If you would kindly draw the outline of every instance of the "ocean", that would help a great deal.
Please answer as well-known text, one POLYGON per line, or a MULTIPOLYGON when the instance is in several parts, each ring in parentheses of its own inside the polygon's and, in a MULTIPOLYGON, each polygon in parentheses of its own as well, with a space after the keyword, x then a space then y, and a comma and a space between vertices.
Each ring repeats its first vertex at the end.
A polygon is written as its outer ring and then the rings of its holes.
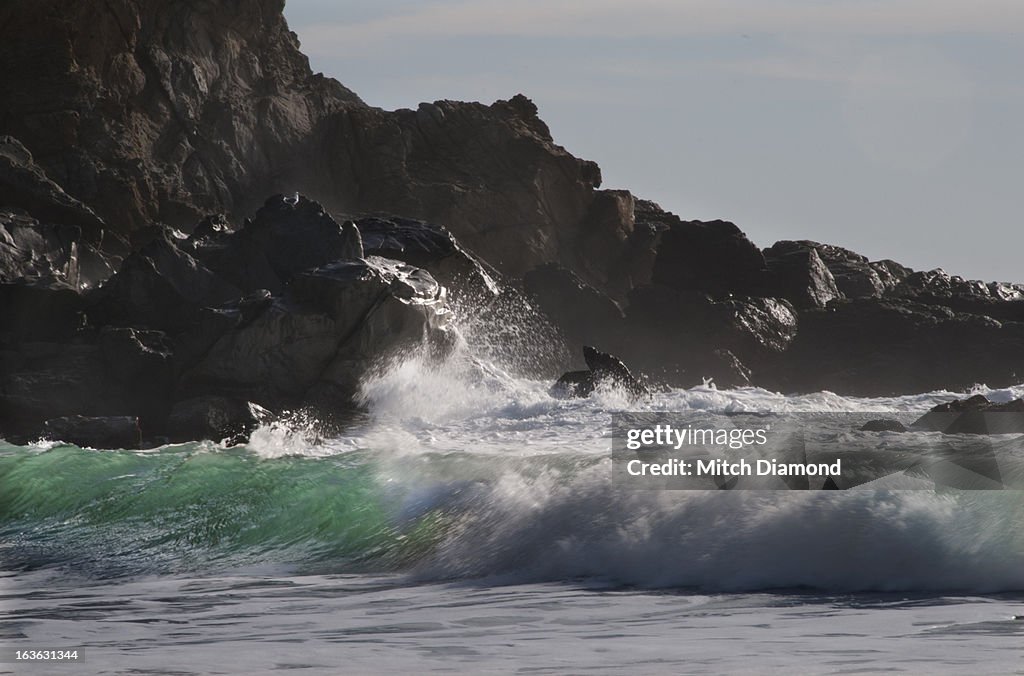
MULTIPOLYGON (((655 491, 624 488, 613 483, 610 454, 611 417, 614 412, 786 412, 911 414, 961 395, 945 392, 877 399, 848 398, 826 392, 790 397, 755 388, 666 390, 640 401, 608 388, 587 399, 561 400, 548 395, 550 380, 525 378, 482 351, 464 348, 440 363, 416 354, 392 362, 362 384, 363 411, 340 431, 324 434, 298 416, 259 428, 242 447, 200 441, 141 451, 86 449, 49 440, 20 447, 0 442, 0 575, 0 673, 39 674, 433 673, 614 674, 827 673, 1024 674, 1024 500, 1020 491, 904 490, 899 486, 841 491, 655 491), (78 649, 80 661, 62 664, 13 662, 12 649, 78 649)), ((980 389, 997 402, 1020 397, 1024 388, 980 389)), ((907 443, 893 433, 886 443, 907 443)))

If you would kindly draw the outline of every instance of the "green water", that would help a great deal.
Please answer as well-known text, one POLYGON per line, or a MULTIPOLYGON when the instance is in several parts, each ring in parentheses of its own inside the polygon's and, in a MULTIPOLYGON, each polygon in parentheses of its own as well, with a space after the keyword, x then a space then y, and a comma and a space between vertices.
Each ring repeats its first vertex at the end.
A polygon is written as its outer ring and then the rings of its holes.
POLYGON ((242 566, 277 562, 312 566, 329 562, 332 570, 386 569, 401 566, 431 547, 439 515, 430 511, 411 522, 395 519, 395 499, 381 485, 377 469, 367 453, 356 452, 321 458, 305 457, 262 458, 244 448, 224 449, 193 443, 146 453, 84 450, 73 446, 57 446, 45 451, 0 445, 0 556, 4 567, 27 569, 58 564, 95 569, 89 573, 170 572, 205 567, 242 566))

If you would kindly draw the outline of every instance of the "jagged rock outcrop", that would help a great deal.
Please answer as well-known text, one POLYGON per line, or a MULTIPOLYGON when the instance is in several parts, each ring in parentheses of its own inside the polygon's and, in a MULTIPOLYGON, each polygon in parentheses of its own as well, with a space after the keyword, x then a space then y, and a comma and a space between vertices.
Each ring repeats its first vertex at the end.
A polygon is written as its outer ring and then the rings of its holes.
POLYGON ((13 329, 0 332, 0 434, 12 438, 63 433, 69 441, 88 439, 91 446, 107 430, 110 444, 125 444, 124 419, 138 419, 147 438, 181 440, 198 434, 235 439, 252 428, 260 406, 276 411, 310 406, 325 416, 350 408, 361 377, 377 363, 401 350, 427 344, 442 350, 448 346, 446 291, 428 272, 399 261, 364 254, 355 225, 337 223, 319 204, 302 197, 291 199, 275 196, 239 232, 227 233, 211 218, 197 228, 198 236, 188 238, 167 229, 123 261, 117 273, 98 289, 82 291, 60 279, 60 290, 42 289, 51 302, 35 306, 39 321, 29 322, 20 314, 13 329), (234 274, 254 261, 263 261, 262 272, 276 290, 252 289, 234 274), (36 324, 48 330, 25 333, 36 324), (188 251, 211 263, 208 268, 188 251))
POLYGON ((600 351, 590 346, 584 346, 583 354, 588 370, 567 372, 561 376, 551 388, 551 395, 562 398, 588 397, 599 387, 603 385, 619 389, 634 397, 650 396, 650 389, 629 370, 621 360, 614 356, 600 351))
MULTIPOLYGON (((368 106, 340 83, 312 72, 282 16, 283 0, 215 3, 179 0, 8 0, 0 8, 0 232, 0 430, 36 431, 47 418, 135 416, 150 436, 165 432, 169 410, 185 401, 206 402, 184 417, 191 429, 221 430, 204 418, 244 418, 234 401, 275 408, 348 402, 360 375, 380 356, 426 338, 444 344, 449 286, 460 310, 493 324, 513 323, 511 307, 524 308, 517 282, 574 346, 599 343, 662 382, 689 387, 712 379, 720 386, 762 385, 787 391, 826 390, 869 395, 1016 383, 1024 378, 1024 286, 974 282, 935 271, 917 273, 891 260, 872 261, 846 248, 806 240, 780 242, 762 250, 734 223, 686 221, 624 190, 602 190, 600 169, 557 145, 533 103, 521 94, 486 105, 442 100, 391 112, 368 106)), ((550 359, 570 361, 556 348, 546 350, 550 359)), ((545 332, 531 340, 552 343, 545 332)))
POLYGON ((891 291, 892 296, 910 299, 920 303, 947 307, 954 311, 991 317, 1000 321, 1024 322, 1024 296, 1020 285, 992 283, 987 284, 976 280, 966 280, 958 276, 950 276, 941 269, 915 272, 906 276, 891 291))
POLYGON ((800 309, 825 307, 830 301, 842 297, 831 272, 823 262, 815 248, 802 245, 798 242, 781 241, 763 251, 768 269, 766 287, 772 289, 775 295, 788 300, 796 307, 800 309))
POLYGON ((115 232, 126 233, 158 222, 187 231, 209 213, 222 212, 238 226, 266 194, 297 191, 318 195, 330 212, 355 215, 394 214, 445 224, 464 246, 506 274, 517 276, 545 261, 561 261, 595 283, 606 284, 632 232, 632 198, 627 192, 598 192, 601 180, 598 165, 575 158, 555 143, 532 102, 521 94, 489 105, 448 101, 421 104, 417 110, 385 111, 368 106, 337 81, 312 72, 283 16, 283 0, 223 3, 120 0, 85 0, 70 5, 56 0, 11 0, 0 7, 0 57, 5 65, 0 77, 2 91, 16 93, 0 99, 0 131, 22 142, 45 173, 73 199, 88 205, 115 232))
POLYGON ((369 217, 356 220, 354 224, 361 236, 365 254, 398 260, 426 270, 456 296, 465 296, 467 303, 488 302, 500 293, 497 275, 490 267, 465 249, 444 226, 398 217, 369 217))

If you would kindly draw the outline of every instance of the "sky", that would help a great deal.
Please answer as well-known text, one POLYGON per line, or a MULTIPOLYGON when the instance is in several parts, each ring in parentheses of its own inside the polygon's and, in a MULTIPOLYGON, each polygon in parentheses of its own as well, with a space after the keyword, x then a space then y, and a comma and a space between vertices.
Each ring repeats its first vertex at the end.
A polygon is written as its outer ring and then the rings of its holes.
POLYGON ((891 258, 917 269, 936 268, 970 278, 1024 282, 1024 2, 1017 0, 662 0, 287 0, 285 13, 314 69, 339 80, 370 104, 387 109, 415 108, 419 102, 446 99, 491 102, 521 93, 533 99, 557 142, 577 156, 599 162, 606 188, 624 188, 685 218, 733 220, 762 248, 780 239, 809 239, 846 246, 874 259, 891 258))

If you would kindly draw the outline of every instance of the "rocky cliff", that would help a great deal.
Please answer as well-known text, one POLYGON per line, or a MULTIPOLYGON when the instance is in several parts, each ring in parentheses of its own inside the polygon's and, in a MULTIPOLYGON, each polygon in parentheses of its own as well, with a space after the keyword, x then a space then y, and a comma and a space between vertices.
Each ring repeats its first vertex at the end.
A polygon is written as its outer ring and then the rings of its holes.
POLYGON ((556 145, 532 101, 519 94, 489 105, 448 101, 421 104, 417 110, 386 111, 368 106, 342 84, 311 71, 284 19, 282 0, 62 0, 7 0, 0 9, 0 255, 0 435, 50 432, 94 440, 106 430, 121 440, 139 435, 220 435, 252 424, 265 411, 311 406, 334 411, 349 405, 361 374, 392 350, 425 341, 443 352, 451 292, 493 323, 516 323, 504 308, 524 306, 521 291, 560 328, 565 343, 610 349, 656 382, 687 387, 711 378, 721 387, 755 384, 787 391, 830 389, 864 396, 1024 381, 1024 287, 951 278, 940 270, 923 272, 815 241, 783 241, 762 250, 733 223, 687 221, 623 190, 601 190, 599 168, 556 145))
POLYGON ((222 212, 237 226, 270 194, 299 192, 316 196, 331 211, 352 214, 391 213, 444 223, 461 241, 507 274, 518 275, 545 259, 581 268, 594 283, 603 284, 630 231, 630 197, 599 191, 600 172, 595 163, 579 160, 554 143, 534 104, 521 95, 489 105, 443 101, 421 104, 417 110, 385 111, 370 107, 337 81, 312 72, 283 16, 283 0, 180 1, 160 0, 11 0, 0 7, 0 57, 5 65, 0 75, 0 133, 19 139, 43 172, 72 198, 90 206, 111 230, 124 235, 157 222, 188 231, 206 214, 222 212))

